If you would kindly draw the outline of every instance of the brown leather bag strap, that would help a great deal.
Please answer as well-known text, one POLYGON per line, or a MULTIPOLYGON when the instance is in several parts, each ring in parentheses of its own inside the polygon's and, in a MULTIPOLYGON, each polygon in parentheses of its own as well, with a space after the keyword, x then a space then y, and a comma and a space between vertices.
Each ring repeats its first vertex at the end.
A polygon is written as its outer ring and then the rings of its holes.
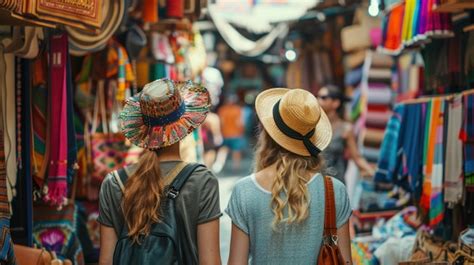
POLYGON ((326 176, 324 179, 325 179, 325 214, 324 235, 325 237, 336 236, 337 236, 336 217, 336 212, 334 192, 333 183, 331 177, 326 176))

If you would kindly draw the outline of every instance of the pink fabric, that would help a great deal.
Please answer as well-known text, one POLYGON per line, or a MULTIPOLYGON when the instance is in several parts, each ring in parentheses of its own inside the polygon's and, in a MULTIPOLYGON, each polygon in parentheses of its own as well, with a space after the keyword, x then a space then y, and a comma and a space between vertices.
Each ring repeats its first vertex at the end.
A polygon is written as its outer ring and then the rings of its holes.
POLYGON ((68 141, 67 130, 67 108, 66 104, 67 92, 66 66, 67 62, 67 46, 68 44, 67 35, 54 35, 50 37, 50 51, 49 55, 50 75, 50 100, 49 104, 50 108, 50 140, 50 163, 47 182, 47 193, 44 200, 55 206, 61 206, 67 203, 67 155, 68 151, 67 146, 68 141))
POLYGON ((380 46, 382 42, 382 29, 380 28, 373 28, 375 29, 371 29, 370 32, 371 41, 373 46, 376 47, 380 46))

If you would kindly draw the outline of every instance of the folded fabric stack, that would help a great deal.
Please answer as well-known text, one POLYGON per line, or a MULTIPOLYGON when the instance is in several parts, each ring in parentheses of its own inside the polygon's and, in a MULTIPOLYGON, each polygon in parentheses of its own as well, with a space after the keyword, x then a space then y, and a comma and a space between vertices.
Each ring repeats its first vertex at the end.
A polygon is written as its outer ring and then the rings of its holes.
POLYGON ((394 88, 397 92, 397 97, 396 101, 401 102, 405 100, 416 98, 421 92, 423 86, 424 74, 424 63, 423 59, 418 51, 411 51, 403 54, 398 57, 397 62, 397 71, 396 80, 394 88))
POLYGON ((373 51, 367 50, 364 64, 360 71, 360 82, 357 88, 354 92, 351 117, 355 122, 356 133, 358 135, 361 152, 370 163, 376 163, 380 155, 380 148, 383 138, 383 134, 386 126, 392 114, 391 107, 393 101, 391 83, 392 85, 392 73, 391 68, 393 61, 391 57, 373 51))

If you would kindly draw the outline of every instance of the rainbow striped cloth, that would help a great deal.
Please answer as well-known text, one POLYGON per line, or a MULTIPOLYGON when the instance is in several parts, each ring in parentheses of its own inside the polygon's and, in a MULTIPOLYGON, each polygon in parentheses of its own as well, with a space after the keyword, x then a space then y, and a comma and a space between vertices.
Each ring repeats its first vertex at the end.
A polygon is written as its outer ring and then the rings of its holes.
POLYGON ((427 104, 427 111, 425 129, 426 134, 424 146, 423 162, 424 160, 423 172, 424 176, 423 187, 420 205, 424 213, 428 213, 429 220, 429 224, 432 228, 437 225, 443 220, 444 216, 443 186, 444 158, 443 156, 444 152, 443 140, 444 128, 444 113, 445 101, 441 99, 432 99, 432 101, 427 104))

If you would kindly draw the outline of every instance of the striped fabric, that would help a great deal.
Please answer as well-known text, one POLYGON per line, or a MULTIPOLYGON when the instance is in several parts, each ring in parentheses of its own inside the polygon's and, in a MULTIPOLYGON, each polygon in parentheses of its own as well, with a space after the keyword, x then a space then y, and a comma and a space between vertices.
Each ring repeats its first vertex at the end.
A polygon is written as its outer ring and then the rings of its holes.
POLYGON ((126 49, 116 41, 112 41, 107 54, 107 62, 108 67, 107 70, 107 78, 112 78, 116 77, 118 81, 118 87, 116 93, 116 100, 120 102, 124 101, 126 97, 126 92, 130 87, 130 85, 135 79, 126 49))
POLYGON ((121 45, 117 45, 119 68, 118 71, 118 90, 116 94, 116 100, 120 102, 124 101, 126 97, 126 90, 130 89, 130 85, 135 79, 129 59, 127 53, 126 49, 121 45))
POLYGON ((420 205, 429 218, 429 224, 431 227, 435 226, 441 222, 444 216, 443 187, 443 142, 444 116, 443 114, 445 102, 440 99, 433 99, 428 105, 427 109, 426 130, 427 134, 425 138, 424 153, 424 169, 423 167, 424 178, 422 195, 420 205))
POLYGON ((48 163, 47 150, 48 145, 46 144, 47 138, 47 111, 48 113, 47 85, 45 69, 47 69, 46 58, 41 56, 33 63, 33 78, 32 101, 32 129, 33 133, 32 160, 33 177, 38 186, 42 187, 44 183, 48 163))

